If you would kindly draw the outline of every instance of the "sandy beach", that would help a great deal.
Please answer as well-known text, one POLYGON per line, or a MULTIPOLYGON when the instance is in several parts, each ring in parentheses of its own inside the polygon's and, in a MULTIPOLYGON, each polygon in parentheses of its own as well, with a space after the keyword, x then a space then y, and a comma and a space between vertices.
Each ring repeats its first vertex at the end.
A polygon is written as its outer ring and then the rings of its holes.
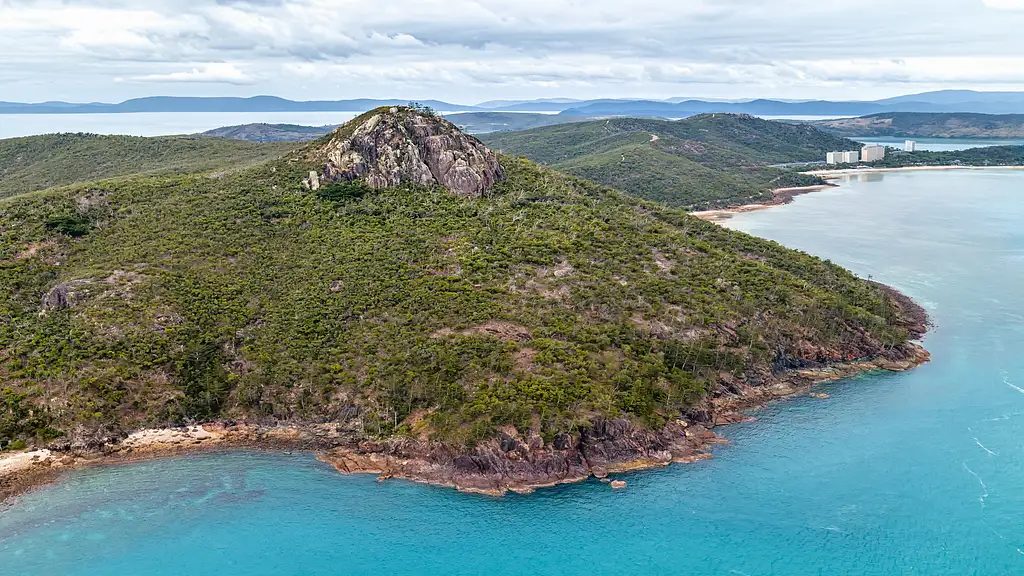
POLYGON ((804 172, 804 174, 821 177, 826 179, 870 173, 903 172, 945 170, 989 170, 994 169, 1017 170, 1024 170, 1024 166, 973 166, 951 165, 943 165, 941 166, 918 166, 887 168, 871 168, 871 167, 847 169, 819 170, 804 172))
POLYGON ((691 215, 708 221, 717 222, 729 219, 736 214, 760 210, 786 204, 792 201, 795 196, 835 187, 834 184, 784 188, 772 190, 773 199, 767 202, 744 205, 723 209, 690 212, 691 215))
MULTIPOLYGON (((784 188, 773 190, 773 199, 769 202, 745 205, 724 209, 689 212, 694 216, 710 222, 722 222, 737 214, 761 210, 790 203, 795 196, 837 186, 836 184, 823 185, 792 188, 784 188)), ((921 166, 886 168, 873 168, 867 167, 847 169, 817 170, 802 173, 808 175, 817 176, 826 180, 837 180, 846 177, 876 173, 955 170, 989 170, 993 169, 1016 170, 1024 170, 1024 166, 972 166, 944 165, 942 166, 921 166)))

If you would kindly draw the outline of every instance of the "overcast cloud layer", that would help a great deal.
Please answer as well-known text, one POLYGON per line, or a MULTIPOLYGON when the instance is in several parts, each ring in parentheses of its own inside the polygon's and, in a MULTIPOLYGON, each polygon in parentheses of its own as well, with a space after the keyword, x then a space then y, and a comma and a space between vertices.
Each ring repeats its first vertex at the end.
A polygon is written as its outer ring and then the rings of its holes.
POLYGON ((941 88, 1024 89, 1024 0, 353 0, 0 0, 0 101, 116 101, 144 95, 276 95, 296 99, 335 99, 360 97, 435 98, 464 103, 494 98, 573 97, 756 97, 867 99, 941 88))

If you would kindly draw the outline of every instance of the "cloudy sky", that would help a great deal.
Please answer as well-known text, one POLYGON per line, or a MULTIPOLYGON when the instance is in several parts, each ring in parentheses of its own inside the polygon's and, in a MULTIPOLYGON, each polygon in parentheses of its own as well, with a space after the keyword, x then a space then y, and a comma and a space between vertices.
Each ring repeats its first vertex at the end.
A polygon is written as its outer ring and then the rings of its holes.
POLYGON ((1024 0, 129 0, 0 0, 0 101, 116 101, 145 95, 276 95, 296 99, 335 99, 361 97, 434 98, 464 103, 501 98, 576 97, 753 97, 867 99, 935 89, 1024 90, 1024 0))

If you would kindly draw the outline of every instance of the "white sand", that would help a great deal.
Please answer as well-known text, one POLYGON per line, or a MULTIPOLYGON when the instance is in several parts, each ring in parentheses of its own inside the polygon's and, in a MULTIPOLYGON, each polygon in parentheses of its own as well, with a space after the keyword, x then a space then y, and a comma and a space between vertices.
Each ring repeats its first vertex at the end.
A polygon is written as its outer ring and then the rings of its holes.
POLYGON ((36 466, 43 465, 48 465, 53 459, 52 453, 47 449, 33 451, 19 452, 0 455, 0 477, 22 472, 26 471, 36 466))

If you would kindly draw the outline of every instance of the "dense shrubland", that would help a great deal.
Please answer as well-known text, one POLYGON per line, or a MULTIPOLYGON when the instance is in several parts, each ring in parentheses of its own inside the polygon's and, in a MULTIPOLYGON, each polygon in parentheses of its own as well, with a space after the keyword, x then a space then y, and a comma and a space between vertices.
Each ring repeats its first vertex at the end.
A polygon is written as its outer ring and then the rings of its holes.
POLYGON ((260 421, 351 421, 368 435, 420 434, 457 444, 475 443, 505 424, 538 430, 547 438, 600 416, 626 416, 654 428, 693 409, 709 394, 725 391, 740 379, 756 385, 782 369, 807 363, 844 360, 907 341, 893 303, 880 289, 827 262, 514 158, 503 158, 508 177, 485 199, 462 199, 440 189, 411 186, 375 191, 356 184, 333 184, 312 192, 299 185, 309 168, 295 157, 213 177, 202 175, 139 176, 26 194, 0 201, 0 446, 41 443, 60 435, 79 442, 115 437, 135 428, 226 418, 260 421))

